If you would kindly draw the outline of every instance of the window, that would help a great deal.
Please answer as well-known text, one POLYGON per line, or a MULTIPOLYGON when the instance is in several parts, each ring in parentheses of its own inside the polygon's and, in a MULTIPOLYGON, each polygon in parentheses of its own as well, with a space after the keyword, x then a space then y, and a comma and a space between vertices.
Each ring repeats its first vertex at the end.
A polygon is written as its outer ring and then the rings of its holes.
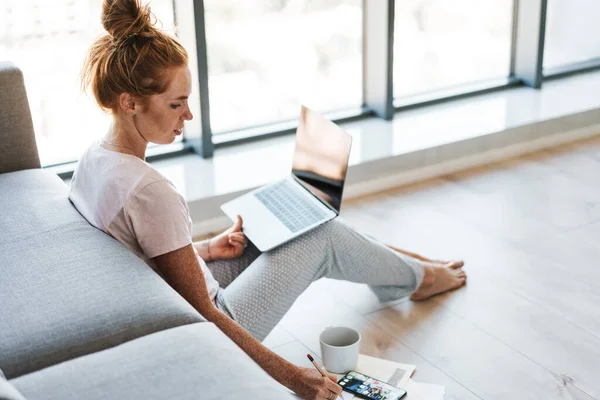
MULTIPOLYGON (((110 117, 101 111, 91 96, 81 93, 79 82, 80 71, 86 52, 94 40, 103 32, 100 21, 102 0, 56 0, 50 2, 46 0, 3 0, 0 4, 0 59, 12 61, 23 70, 41 163, 45 166, 77 160, 84 150, 95 140, 102 136, 109 127, 110 117)), ((173 29, 173 13, 171 0, 155 0, 151 2, 152 11, 162 23, 163 29, 173 29)))
POLYGON ((437 90, 468 83, 497 78, 505 78, 509 76, 512 35, 513 0, 491 0, 487 1, 471 0, 397 0, 395 4, 394 61, 394 97, 403 97, 437 90))
POLYGON ((600 57, 600 26, 597 21, 600 14, 600 3, 596 0, 548 0, 543 68, 552 68, 564 66, 575 63, 588 61, 600 57))
POLYGON ((211 125, 214 133, 267 124, 297 118, 302 104, 320 112, 333 111, 362 106, 362 0, 205 0, 205 14, 208 58, 211 125))

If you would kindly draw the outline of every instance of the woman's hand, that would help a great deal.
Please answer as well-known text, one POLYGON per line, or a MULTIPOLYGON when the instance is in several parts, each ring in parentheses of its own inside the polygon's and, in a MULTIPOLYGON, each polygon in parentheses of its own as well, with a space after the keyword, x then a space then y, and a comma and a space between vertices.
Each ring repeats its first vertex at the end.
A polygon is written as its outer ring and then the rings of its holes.
POLYGON ((338 399, 342 391, 342 387, 338 385, 336 376, 332 374, 328 374, 328 377, 324 377, 314 368, 303 368, 299 367, 296 374, 296 378, 290 388, 303 400, 331 400, 338 399))
POLYGON ((222 260, 235 258, 241 256, 248 242, 248 239, 242 231, 242 227, 243 221, 240 215, 237 216, 237 222, 232 227, 211 239, 210 240, 210 253, 213 260, 222 260))

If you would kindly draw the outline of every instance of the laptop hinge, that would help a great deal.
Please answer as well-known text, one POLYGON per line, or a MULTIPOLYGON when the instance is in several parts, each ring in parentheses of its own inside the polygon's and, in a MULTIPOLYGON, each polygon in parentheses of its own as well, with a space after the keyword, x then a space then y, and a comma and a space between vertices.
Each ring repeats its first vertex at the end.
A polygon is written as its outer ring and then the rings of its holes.
POLYGON ((293 180, 294 180, 306 190, 311 196, 315 198, 321 203, 336 214, 336 216, 339 216, 339 212, 333 207, 331 205, 324 201, 313 193, 305 186, 304 185, 301 179, 297 178, 294 174, 290 174, 293 180))

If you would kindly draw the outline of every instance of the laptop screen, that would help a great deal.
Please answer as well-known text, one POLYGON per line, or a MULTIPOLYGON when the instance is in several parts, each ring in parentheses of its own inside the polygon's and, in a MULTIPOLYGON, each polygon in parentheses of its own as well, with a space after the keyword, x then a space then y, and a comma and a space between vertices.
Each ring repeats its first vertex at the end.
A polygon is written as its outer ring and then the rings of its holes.
POLYGON ((338 212, 340 211, 343 189, 347 171, 352 139, 350 135, 338 126, 316 113, 306 108, 302 107, 296 135, 296 143, 292 169, 292 173, 303 186, 313 194, 338 212))

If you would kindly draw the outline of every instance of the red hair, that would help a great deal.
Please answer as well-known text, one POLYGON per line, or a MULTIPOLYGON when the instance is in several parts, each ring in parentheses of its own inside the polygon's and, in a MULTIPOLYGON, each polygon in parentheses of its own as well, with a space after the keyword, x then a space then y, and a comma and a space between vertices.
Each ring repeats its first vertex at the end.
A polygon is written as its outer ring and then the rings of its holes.
POLYGON ((188 59, 187 51, 177 40, 154 26, 156 20, 148 5, 142 6, 140 0, 104 0, 102 8, 102 24, 107 33, 95 41, 88 52, 82 71, 82 89, 90 88, 99 106, 106 110, 117 111, 120 93, 126 93, 143 98, 166 91, 170 82, 169 69, 187 65, 188 59))

